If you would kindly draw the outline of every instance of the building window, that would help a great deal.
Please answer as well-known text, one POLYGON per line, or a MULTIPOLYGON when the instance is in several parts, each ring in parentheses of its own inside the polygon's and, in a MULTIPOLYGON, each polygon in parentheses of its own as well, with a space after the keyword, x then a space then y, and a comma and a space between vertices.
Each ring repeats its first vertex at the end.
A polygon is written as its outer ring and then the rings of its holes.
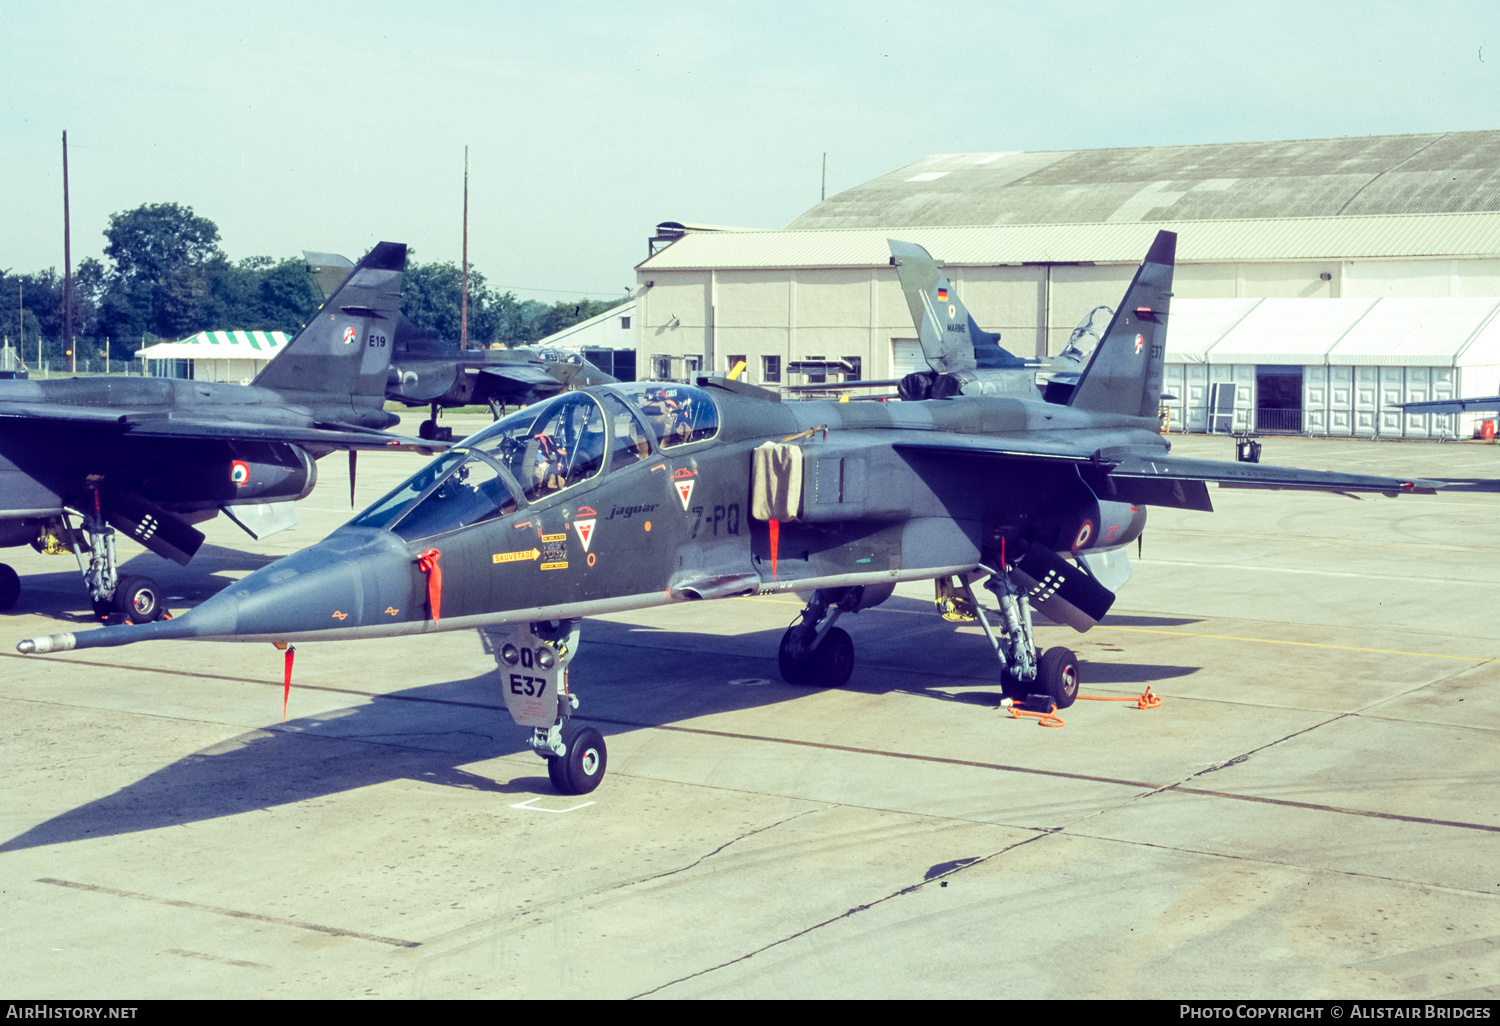
POLYGON ((684 375, 686 380, 691 382, 694 376, 701 371, 702 356, 684 356, 684 375))
MULTIPOLYGON (((810 367, 802 371, 806 383, 811 384, 825 383, 827 379, 826 373, 821 368, 817 369, 810 367)), ((820 364, 825 360, 823 355, 810 355, 803 358, 803 364, 820 364)))
POLYGON ((621 324, 620 325, 622 330, 628 330, 631 326, 631 318, 628 316, 622 316, 620 319, 621 324))
POLYGON ((762 356, 762 383, 779 383, 781 379, 781 361, 779 356, 762 356))
POLYGON ((842 358, 843 362, 849 369, 843 375, 844 382, 856 382, 862 380, 862 361, 861 357, 855 356, 847 356, 842 358))
POLYGON ((652 376, 658 380, 670 380, 672 357, 664 355, 655 355, 651 358, 652 376))
POLYGON ((726 366, 725 368, 726 374, 732 374, 736 366, 742 363, 746 362, 746 355, 731 355, 726 358, 726 366))

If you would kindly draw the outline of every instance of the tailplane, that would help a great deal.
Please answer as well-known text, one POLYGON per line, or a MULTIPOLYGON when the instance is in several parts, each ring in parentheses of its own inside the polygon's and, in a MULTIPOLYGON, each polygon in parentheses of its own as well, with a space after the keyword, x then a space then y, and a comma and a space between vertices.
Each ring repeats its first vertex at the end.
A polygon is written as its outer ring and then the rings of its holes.
POLYGON ((381 241, 353 269, 305 327, 255 378, 252 385, 276 391, 292 402, 319 410, 324 419, 346 421, 353 415, 355 422, 385 428, 398 419, 383 411, 388 370, 395 340, 395 329, 401 315, 400 300, 407 245, 381 241))
POLYGON ((1176 233, 1160 230, 1102 337, 1069 400, 1070 406, 1096 412, 1155 418, 1159 408, 1164 371, 1167 324, 1175 259, 1176 233))

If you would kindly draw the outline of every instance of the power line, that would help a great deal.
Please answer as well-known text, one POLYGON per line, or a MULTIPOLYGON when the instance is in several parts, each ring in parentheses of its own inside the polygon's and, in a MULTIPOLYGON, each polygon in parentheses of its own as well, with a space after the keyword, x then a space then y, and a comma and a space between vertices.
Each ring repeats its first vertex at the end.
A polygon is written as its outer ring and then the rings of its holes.
MULTIPOLYGON (((618 293, 595 293, 582 290, 565 290, 538 288, 503 284, 496 284, 489 287, 511 291, 519 291, 538 292, 588 297, 610 298, 618 293)), ((622 292, 627 291, 622 288, 622 292)))

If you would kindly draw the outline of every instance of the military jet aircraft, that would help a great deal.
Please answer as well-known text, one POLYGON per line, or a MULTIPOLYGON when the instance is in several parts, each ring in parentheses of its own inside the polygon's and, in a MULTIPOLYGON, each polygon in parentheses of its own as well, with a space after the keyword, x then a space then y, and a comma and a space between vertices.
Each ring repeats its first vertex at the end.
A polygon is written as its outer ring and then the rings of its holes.
MULTIPOLYGON (((173 621, 27 639, 18 650, 38 653, 170 638, 273 642, 378 637, 478 627, 495 658, 506 703, 561 792, 586 793, 604 776, 608 754, 601 734, 571 719, 578 704, 564 670, 579 646, 581 618, 620 610, 754 594, 796 592, 807 604, 779 642, 780 671, 790 683, 836 687, 851 678, 853 641, 836 621, 885 601, 899 581, 936 580, 941 611, 979 620, 998 658, 1002 686, 1031 704, 1066 707, 1078 693, 1078 660, 1068 648, 1036 649, 1032 610, 1084 631, 1105 615, 1129 570, 1123 547, 1141 534, 1148 504, 1211 511, 1208 484, 1340 491, 1430 492, 1431 482, 1174 458, 1156 427, 1176 236, 1162 231, 1066 402, 1048 402, 1036 393, 991 394, 977 357, 948 399, 887 403, 780 402, 778 394, 726 378, 702 377, 693 385, 641 381, 566 393, 504 418, 464 440, 321 542, 250 575, 173 621), (975 598, 972 586, 981 580, 1000 602, 998 631, 975 598)), ((972 333, 930 257, 916 248, 893 241, 894 260, 922 273, 902 276, 917 312, 958 349, 972 333)))
MULTIPOLYGON (((417 325, 402 313, 395 324, 386 398, 410 407, 430 407, 430 416, 418 429, 422 439, 451 440, 451 429, 438 426, 441 409, 471 405, 488 405, 497 420, 509 405, 526 405, 568 389, 615 382, 616 378, 595 366, 577 352, 553 347, 524 346, 506 350, 460 349, 457 340, 445 340, 417 325)), ((326 297, 342 283, 353 264, 338 254, 303 251, 308 266, 326 297)))
MULTIPOLYGON (((354 450, 415 445, 383 432, 400 420, 382 408, 406 255, 405 244, 381 242, 359 263, 306 327, 248 385, 139 377, 0 381, 0 546, 32 545, 42 551, 75 553, 96 612, 104 618, 126 617, 137 623, 156 619, 164 610, 158 585, 145 576, 119 577, 113 531, 121 530, 153 552, 186 565, 205 537, 192 525, 214 517, 221 508, 256 538, 296 522, 291 501, 307 496, 316 481, 316 459, 338 448, 354 450)), ((21 584, 14 569, 0 562, 0 611, 13 607, 21 584)))
POLYGON ((1107 306, 1094 307, 1074 328, 1063 351, 1047 360, 1019 357, 1000 345, 1001 335, 983 330, 952 289, 939 264, 920 246, 891 239, 892 260, 919 335, 919 343, 930 370, 910 373, 901 378, 795 385, 788 388, 791 393, 842 392, 855 388, 895 386, 897 397, 909 401, 949 397, 960 394, 1011 395, 1026 398, 1040 392, 1048 402, 1065 403, 1087 363, 1089 338, 1097 345, 1101 327, 1115 312, 1107 306))
POLYGON ((575 351, 546 347, 522 347, 500 350, 460 350, 455 343, 423 335, 403 316, 397 332, 397 344, 389 374, 387 397, 408 406, 430 406, 430 417, 419 426, 420 437, 451 441, 451 429, 437 426, 440 409, 470 405, 488 405, 497 420, 510 405, 526 405, 569 389, 616 382, 616 378, 600 369, 575 351))

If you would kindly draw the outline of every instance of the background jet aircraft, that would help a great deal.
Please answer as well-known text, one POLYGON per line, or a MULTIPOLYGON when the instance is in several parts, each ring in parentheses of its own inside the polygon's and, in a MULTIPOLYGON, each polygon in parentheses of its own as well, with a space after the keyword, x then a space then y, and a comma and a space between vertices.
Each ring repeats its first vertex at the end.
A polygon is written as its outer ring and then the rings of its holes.
MULTIPOLYGON (((393 332, 394 345, 388 375, 386 399, 412 407, 429 406, 431 416, 418 427, 423 439, 451 440, 451 430, 437 425, 440 409, 474 405, 488 405, 497 420, 507 405, 526 405, 568 389, 615 382, 616 378, 595 366, 577 352, 551 347, 521 347, 505 350, 461 350, 456 340, 444 340, 417 326, 402 313, 393 332)), ((304 257, 326 296, 338 287, 352 266, 344 256, 304 251, 304 257)))
POLYGON ((1019 357, 1000 346, 1001 334, 983 331, 940 271, 941 266, 919 245, 890 240, 891 258, 907 300, 929 370, 909 373, 904 378, 790 386, 793 393, 811 393, 895 385, 898 398, 909 401, 965 395, 1011 395, 1028 399, 1041 392, 1049 402, 1065 402, 1085 367, 1089 352, 1081 347, 1100 341, 1099 326, 1114 313, 1107 307, 1096 307, 1075 327, 1063 352, 1047 360, 1019 357))
MULTIPOLYGON (((405 244, 381 242, 358 264, 305 328, 248 385, 136 377, 77 378, 43 381, 0 381, 0 546, 32 545, 40 550, 76 553, 95 609, 102 617, 126 616, 136 623, 157 618, 163 611, 159 589, 149 577, 119 577, 112 532, 120 529, 157 554, 186 564, 205 537, 192 525, 211 518, 221 509, 257 538, 296 522, 290 502, 308 495, 316 481, 315 459, 338 448, 352 451, 362 448, 382 448, 403 443, 382 431, 400 420, 383 410, 385 386, 406 255, 405 244), (71 516, 82 518, 76 531, 71 516)), ((13 607, 21 590, 18 576, 10 566, 0 563, 0 611, 13 607)))
MULTIPOLYGON (((758 593, 795 592, 808 603, 779 643, 779 668, 789 683, 837 686, 853 672, 854 644, 836 620, 885 601, 899 581, 935 579, 940 610, 980 621, 1000 661, 1002 685, 1031 704, 1066 707, 1078 693, 1078 660, 1068 648, 1036 649, 1031 611, 1085 631, 1106 614, 1129 571, 1123 548, 1141 534, 1149 504, 1211 510, 1207 484, 1394 493, 1431 490, 1428 482, 1175 458, 1156 428, 1176 236, 1159 234, 1067 400, 1047 403, 1032 390, 983 394, 983 376, 964 378, 952 398, 899 403, 780 402, 776 393, 722 378, 699 378, 697 386, 642 382, 570 392, 511 415, 469 437, 323 541, 242 579, 174 621, 23 640, 21 652, 44 652, 172 638, 289 642, 479 628, 495 658, 508 707, 564 793, 591 791, 604 774, 607 755, 602 735, 570 718, 577 704, 563 671, 579 645, 581 617, 634 608, 758 593), (980 580, 998 599, 1002 622, 992 626, 971 589, 980 580)), ((913 313, 955 322, 941 273, 927 280, 902 279, 916 294, 913 313)), ((954 344, 954 376, 989 370, 954 344)))

